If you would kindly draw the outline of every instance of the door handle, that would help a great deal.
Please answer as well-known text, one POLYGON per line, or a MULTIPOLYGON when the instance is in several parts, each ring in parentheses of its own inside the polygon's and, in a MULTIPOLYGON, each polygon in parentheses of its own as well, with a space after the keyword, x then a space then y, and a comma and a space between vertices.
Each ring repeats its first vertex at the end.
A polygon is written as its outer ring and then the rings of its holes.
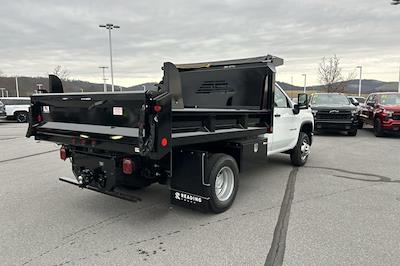
POLYGON ((281 117, 281 115, 279 114, 275 114, 274 117, 281 117))

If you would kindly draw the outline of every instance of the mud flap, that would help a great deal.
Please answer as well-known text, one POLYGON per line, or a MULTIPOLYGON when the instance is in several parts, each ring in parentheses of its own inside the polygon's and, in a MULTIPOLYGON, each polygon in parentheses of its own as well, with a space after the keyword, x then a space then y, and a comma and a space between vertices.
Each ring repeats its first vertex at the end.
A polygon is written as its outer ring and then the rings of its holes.
POLYGON ((207 152, 195 150, 180 150, 173 153, 173 169, 170 187, 170 197, 171 203, 177 205, 189 208, 197 209, 205 211, 209 209, 209 198, 210 200, 209 192, 210 186, 207 174, 205 172, 208 155, 207 152))

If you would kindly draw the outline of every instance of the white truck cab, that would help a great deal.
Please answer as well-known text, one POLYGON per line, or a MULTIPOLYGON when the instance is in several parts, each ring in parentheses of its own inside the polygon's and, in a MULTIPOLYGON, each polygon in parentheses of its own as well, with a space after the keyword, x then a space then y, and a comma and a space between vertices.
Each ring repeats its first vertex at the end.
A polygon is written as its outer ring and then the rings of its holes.
POLYGON ((268 155, 279 153, 286 153, 290 154, 293 165, 299 166, 304 165, 307 160, 312 142, 313 129, 314 119, 310 107, 296 111, 295 105, 296 105, 278 84, 276 84, 275 91, 275 99, 273 129, 273 133, 267 133, 268 141, 268 155))
POLYGON ((8 97, 4 98, 0 98, 0 100, 4 106, 3 107, 3 116, 5 116, 9 119, 13 119, 17 120, 17 122, 23 123, 28 121, 28 116, 30 104, 30 97, 8 97))

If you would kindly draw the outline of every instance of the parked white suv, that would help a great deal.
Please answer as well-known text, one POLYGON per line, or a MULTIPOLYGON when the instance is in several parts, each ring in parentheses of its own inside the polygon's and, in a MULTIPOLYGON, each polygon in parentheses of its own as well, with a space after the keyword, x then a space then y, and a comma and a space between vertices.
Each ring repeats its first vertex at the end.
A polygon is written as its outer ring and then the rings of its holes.
POLYGON ((8 97, 4 98, 0 98, 0 102, 4 105, 3 108, 3 116, 5 116, 9 119, 14 119, 21 123, 23 123, 28 121, 28 116, 30 104, 30 98, 28 97, 8 97))
POLYGON ((314 122, 313 116, 310 108, 298 110, 295 107, 296 103, 292 101, 280 86, 276 83, 275 96, 274 118, 273 125, 273 133, 267 134, 268 138, 268 155, 279 153, 286 153, 290 154, 292 164, 296 166, 301 166, 305 164, 308 158, 312 141, 314 122))

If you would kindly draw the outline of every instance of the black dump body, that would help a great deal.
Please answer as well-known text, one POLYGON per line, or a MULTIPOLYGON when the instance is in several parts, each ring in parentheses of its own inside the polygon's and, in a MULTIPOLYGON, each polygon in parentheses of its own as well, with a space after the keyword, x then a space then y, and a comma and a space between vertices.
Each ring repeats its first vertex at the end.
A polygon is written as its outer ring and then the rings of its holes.
POLYGON ((30 123, 26 137, 34 136, 38 140, 52 141, 61 145, 60 155, 62 159, 70 158, 76 181, 63 178, 61 180, 116 196, 115 188, 141 187, 157 182, 165 185, 171 177, 171 188, 173 192, 188 191, 207 200, 208 180, 205 174, 208 156, 213 153, 227 152, 237 160, 240 168, 240 158, 245 150, 253 151, 265 156, 267 142, 257 136, 272 132, 275 67, 283 63, 282 59, 270 56, 247 59, 179 65, 165 63, 163 67, 164 75, 156 91, 133 92, 63 93, 62 82, 55 76, 50 76, 49 93, 37 94, 31 97, 30 123), (185 173, 185 166, 194 169, 189 178, 185 173))
POLYGON ((170 152, 174 147, 213 142, 259 135, 272 130, 273 99, 275 76, 275 67, 283 63, 282 59, 270 55, 247 59, 179 65, 165 63, 163 67, 164 75, 163 79, 158 85, 158 91, 101 93, 63 93, 61 80, 54 76, 50 76, 50 94, 37 94, 32 96, 31 119, 27 136, 34 136, 38 140, 50 141, 87 151, 93 150, 119 154, 137 155, 159 161, 170 152))

